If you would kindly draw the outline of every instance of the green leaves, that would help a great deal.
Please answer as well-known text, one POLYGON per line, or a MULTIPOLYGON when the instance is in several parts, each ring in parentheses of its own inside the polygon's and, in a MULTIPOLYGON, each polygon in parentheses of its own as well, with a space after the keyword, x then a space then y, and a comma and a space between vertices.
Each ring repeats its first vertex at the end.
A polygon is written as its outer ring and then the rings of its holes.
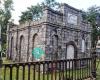
POLYGON ((58 3, 54 0, 46 0, 40 4, 38 4, 34 6, 28 7, 26 11, 22 12, 22 16, 21 14, 19 22, 21 23, 25 23, 25 21, 34 20, 32 21, 40 19, 42 16, 43 12, 42 11, 43 7, 47 6, 51 8, 56 9, 59 4, 60 3, 58 3))
POLYGON ((42 8, 38 3, 36 6, 32 6, 27 8, 27 11, 21 13, 23 14, 20 16, 20 18, 19 22, 20 22, 24 23, 25 21, 32 20, 36 20, 40 17, 41 17, 42 12, 42 8))
POLYGON ((5 12, 13 10, 13 4, 12 6, 13 2, 12 0, 5 0, 4 9, 5 7, 5 12))
MULTIPOLYGON (((91 39, 92 39, 92 47, 95 47, 96 46, 96 42, 97 42, 97 37, 100 36, 100 30, 97 29, 100 28, 100 25, 99 26, 97 22, 98 22, 98 19, 97 18, 98 16, 100 16, 100 7, 97 7, 97 6, 93 6, 89 8, 88 11, 87 10, 86 17, 85 18, 86 18, 86 20, 88 20, 90 22, 93 29, 91 34, 91 39)), ((100 17, 99 18, 100 18, 100 17)))
POLYGON ((47 6, 51 8, 54 8, 57 2, 54 0, 44 0, 46 1, 42 2, 42 6, 47 6))
POLYGON ((2 49, 6 48, 5 47, 6 41, 6 35, 7 25, 9 21, 9 20, 11 17, 11 12, 13 9, 13 5, 11 4, 13 4, 12 0, 4 0, 4 4, 2 9, 0 9, 0 19, 1 31, 2 45, 2 49))

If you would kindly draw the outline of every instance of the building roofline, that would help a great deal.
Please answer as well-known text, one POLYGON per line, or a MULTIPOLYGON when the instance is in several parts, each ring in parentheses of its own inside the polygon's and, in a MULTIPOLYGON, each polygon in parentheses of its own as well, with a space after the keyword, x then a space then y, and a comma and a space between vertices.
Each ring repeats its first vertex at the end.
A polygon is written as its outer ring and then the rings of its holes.
POLYGON ((59 11, 58 11, 46 6, 44 9, 44 10, 48 10, 54 13, 60 15, 64 15, 59 11))
POLYGON ((61 6, 65 6, 70 8, 74 10, 80 12, 84 12, 81 10, 73 7, 68 4, 64 3, 62 3, 61 6))

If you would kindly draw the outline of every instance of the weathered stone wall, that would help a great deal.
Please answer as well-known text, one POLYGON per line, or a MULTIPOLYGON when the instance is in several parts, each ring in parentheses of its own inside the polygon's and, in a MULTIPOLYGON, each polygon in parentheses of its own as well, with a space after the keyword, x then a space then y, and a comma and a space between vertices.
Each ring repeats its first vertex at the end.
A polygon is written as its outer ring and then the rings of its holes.
POLYGON ((77 54, 74 55, 77 55, 77 58, 86 57, 90 56, 91 40, 91 35, 90 37, 91 29, 90 24, 88 22, 84 22, 82 19, 82 16, 81 11, 73 8, 68 5, 64 4, 62 7, 61 12, 61 14, 57 14, 51 10, 48 11, 48 15, 46 15, 51 17, 48 18, 49 24, 48 22, 47 26, 46 43, 47 41, 46 48, 47 54, 48 54, 46 58, 49 59, 53 60, 52 59, 52 55, 56 54, 54 53, 55 51, 54 52, 55 47, 52 45, 53 39, 51 38, 55 35, 58 36, 58 44, 57 46, 58 50, 57 52, 59 56, 58 55, 58 59, 65 59, 66 57, 66 53, 67 55, 66 51, 67 47, 66 45, 71 41, 74 42, 77 47, 78 51, 77 49, 77 54), (68 23, 68 15, 69 13, 74 15, 77 16, 77 24, 72 24, 68 23), (85 50, 83 54, 82 52, 82 40, 86 41, 85 42, 85 50), (55 16, 51 16, 56 14, 56 17, 59 17, 59 15, 63 17, 62 18, 58 18, 57 21, 60 21, 61 23, 62 24, 56 23, 56 18, 53 17, 55 16), (52 18, 54 18, 54 19, 53 21, 52 18))
POLYGON ((10 55, 14 57, 11 58, 15 61, 35 61, 34 57, 32 57, 32 49, 35 47, 41 47, 45 52, 45 60, 61 59, 65 59, 67 56, 67 45, 72 44, 75 48, 74 52, 75 50, 74 58, 85 57, 89 56, 90 51, 89 51, 91 47, 91 38, 90 34, 91 32, 91 28, 89 23, 82 20, 82 13, 81 11, 74 8, 66 4, 63 4, 61 7, 60 11, 55 11, 47 7, 43 10, 43 14, 42 19, 38 21, 30 22, 31 21, 24 23, 26 24, 21 24, 18 26, 9 26, 7 33, 8 51, 7 49, 8 58, 10 58, 10 55), (85 43, 85 50, 83 54, 82 52, 82 41, 83 39, 85 43), (11 48, 11 45, 12 41, 11 40, 13 36, 13 43, 12 45, 15 47, 11 48))

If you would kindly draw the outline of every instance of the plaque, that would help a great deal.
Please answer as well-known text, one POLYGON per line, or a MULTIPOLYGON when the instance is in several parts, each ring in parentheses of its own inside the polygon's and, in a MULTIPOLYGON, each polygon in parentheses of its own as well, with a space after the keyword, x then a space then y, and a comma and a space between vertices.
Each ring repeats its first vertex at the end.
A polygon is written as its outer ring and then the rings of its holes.
POLYGON ((68 14, 68 23, 72 24, 77 25, 77 16, 73 14, 69 13, 68 14))

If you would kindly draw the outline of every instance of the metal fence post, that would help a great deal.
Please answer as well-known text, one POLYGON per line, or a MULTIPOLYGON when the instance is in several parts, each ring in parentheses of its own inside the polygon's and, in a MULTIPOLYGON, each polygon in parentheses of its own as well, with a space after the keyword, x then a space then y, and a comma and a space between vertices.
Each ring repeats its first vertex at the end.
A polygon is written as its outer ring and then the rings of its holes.
POLYGON ((95 50, 92 54, 92 74, 93 78, 97 79, 96 78, 96 53, 95 50))
POLYGON ((1 38, 1 23, 0 26, 0 68, 2 64, 2 59, 1 48, 1 41, 2 43, 1 38))
POLYGON ((2 59, 2 55, 0 50, 0 69, 2 67, 2 63, 3 63, 2 59))
POLYGON ((2 62, 3 64, 2 59, 1 50, 0 52, 0 80, 2 80, 1 76, 2 72, 1 74, 2 68, 2 62))

